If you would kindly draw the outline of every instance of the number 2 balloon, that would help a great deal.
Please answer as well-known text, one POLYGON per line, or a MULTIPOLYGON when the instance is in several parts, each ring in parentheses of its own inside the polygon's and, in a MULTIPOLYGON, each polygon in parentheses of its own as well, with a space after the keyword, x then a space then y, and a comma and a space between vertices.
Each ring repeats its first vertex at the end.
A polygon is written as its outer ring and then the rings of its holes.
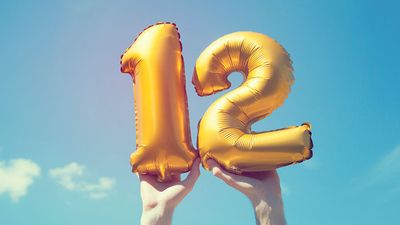
POLYGON ((256 133, 251 131, 250 126, 255 122, 267 116, 283 104, 289 93, 293 80, 291 61, 286 51, 274 40, 262 34, 251 32, 236 32, 222 37, 214 42, 202 52, 196 63, 193 80, 198 95, 203 96, 212 94, 231 87, 227 77, 232 71, 239 71, 244 75, 245 81, 236 89, 222 96, 210 106, 199 123, 198 130, 198 146, 203 164, 208 169, 206 159, 212 158, 229 170, 237 173, 270 170, 311 158, 312 154, 312 147, 310 126, 307 122, 300 126, 271 131, 256 133))

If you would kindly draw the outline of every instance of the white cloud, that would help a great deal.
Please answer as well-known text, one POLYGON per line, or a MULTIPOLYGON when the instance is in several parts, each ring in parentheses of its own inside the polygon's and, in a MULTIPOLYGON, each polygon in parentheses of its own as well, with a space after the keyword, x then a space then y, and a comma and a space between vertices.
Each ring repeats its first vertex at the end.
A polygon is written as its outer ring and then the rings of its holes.
POLYGON ((18 202, 20 198, 26 195, 29 187, 33 184, 35 178, 39 176, 41 171, 39 165, 28 159, 14 159, 10 160, 8 164, 4 161, 0 161, 0 195, 5 194, 9 194, 13 202, 18 202))
POLYGON ((62 167, 52 169, 49 171, 49 175, 53 178, 57 179, 57 180, 62 186, 71 191, 77 190, 78 188, 77 183, 73 180, 77 177, 79 177, 83 175, 84 167, 74 162, 62 167))
POLYGON ((108 192, 115 186, 115 180, 111 178, 107 177, 100 177, 96 183, 89 183, 81 179, 84 175, 85 167, 75 162, 69 164, 62 167, 51 169, 49 172, 50 177, 54 178, 57 182, 65 188, 70 191, 74 191, 87 193, 90 198, 95 199, 99 199, 104 198, 108 196, 108 192))

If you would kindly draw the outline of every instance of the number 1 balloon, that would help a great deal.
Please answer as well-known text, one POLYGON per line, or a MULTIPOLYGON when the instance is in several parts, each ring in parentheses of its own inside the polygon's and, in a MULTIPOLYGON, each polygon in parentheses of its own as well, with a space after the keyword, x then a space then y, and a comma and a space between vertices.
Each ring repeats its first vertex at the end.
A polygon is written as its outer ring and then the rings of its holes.
POLYGON ((283 166, 303 161, 312 157, 312 145, 310 125, 306 123, 300 126, 258 133, 251 131, 251 124, 269 115, 276 109, 281 106, 287 97, 294 79, 292 72, 291 61, 285 49, 272 39, 262 34, 251 32, 236 32, 222 37, 214 42, 203 51, 196 62, 193 79, 196 91, 201 96, 210 95, 230 87, 227 77, 232 71, 239 71, 244 75, 245 81, 236 89, 222 96, 210 106, 199 123, 198 130, 198 147, 204 167, 208 168, 207 159, 212 158, 228 170, 237 173, 271 170, 283 166))
POLYGON ((158 175, 160 181, 170 180, 171 176, 188 171, 191 167, 196 154, 191 142, 189 119, 185 86, 184 62, 182 56, 182 47, 179 34, 175 24, 165 23, 159 23, 144 30, 121 57, 121 71, 132 75, 134 86, 134 96, 136 120, 136 145, 137 151, 131 155, 131 163, 133 172, 158 175))

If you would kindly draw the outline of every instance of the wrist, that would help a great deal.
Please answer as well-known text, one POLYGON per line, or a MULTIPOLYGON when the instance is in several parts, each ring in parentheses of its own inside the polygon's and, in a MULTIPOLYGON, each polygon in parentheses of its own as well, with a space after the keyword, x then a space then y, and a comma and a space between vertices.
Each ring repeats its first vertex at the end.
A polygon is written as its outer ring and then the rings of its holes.
POLYGON ((278 193, 272 193, 263 195, 258 197, 258 199, 252 199, 252 203, 256 219, 258 225, 286 225, 284 214, 283 203, 282 198, 280 192, 278 193))
POLYGON ((172 216, 174 211, 174 207, 172 207, 160 204, 159 204, 149 207, 147 206, 143 208, 141 219, 141 225, 170 225, 172 220, 172 216))

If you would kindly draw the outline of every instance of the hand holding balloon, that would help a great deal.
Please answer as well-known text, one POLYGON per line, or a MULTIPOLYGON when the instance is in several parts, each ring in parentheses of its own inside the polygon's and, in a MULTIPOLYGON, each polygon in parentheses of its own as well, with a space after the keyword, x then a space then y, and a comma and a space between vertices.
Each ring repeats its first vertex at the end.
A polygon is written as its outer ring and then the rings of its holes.
POLYGON ((156 176, 152 175, 146 175, 138 174, 140 180, 141 194, 143 209, 141 221, 141 225, 170 225, 174 209, 193 188, 200 174, 199 166, 200 164, 200 160, 196 159, 193 164, 191 170, 185 180, 181 180, 179 175, 172 176, 170 181, 166 182, 158 182, 156 176))
POLYGON ((207 164, 214 175, 222 180, 227 184, 247 196, 252 203, 256 218, 258 224, 262 225, 266 224, 279 225, 286 225, 284 214, 279 177, 276 170, 252 173, 247 173, 246 176, 231 173, 222 168, 216 161, 210 159, 207 160, 207 164))
MULTIPOLYGON (((231 87, 227 77, 231 72, 240 71, 245 77, 245 81, 240 87, 224 95, 210 106, 199 123, 198 130, 198 147, 202 162, 205 168, 213 171, 213 174, 244 194, 252 201, 258 224, 267 224, 282 225, 286 224, 283 213, 283 206, 278 175, 275 168, 303 161, 312 157, 311 125, 306 122, 299 126, 258 133, 251 131, 251 124, 264 118, 281 106, 287 97, 294 79, 290 59, 286 51, 274 40, 262 34, 251 32, 236 32, 220 38, 203 51, 196 63, 193 79, 196 91, 201 96, 209 95, 231 87)), ((134 84, 136 123, 136 143, 137 151, 131 155, 132 170, 139 174, 143 206, 141 225, 170 225, 174 209, 191 190, 199 176, 199 160, 191 142, 183 60, 180 36, 175 25, 170 23, 158 23, 142 32, 121 57, 121 71, 132 76, 134 84), (181 181, 180 174, 192 168, 186 180, 181 181)))

